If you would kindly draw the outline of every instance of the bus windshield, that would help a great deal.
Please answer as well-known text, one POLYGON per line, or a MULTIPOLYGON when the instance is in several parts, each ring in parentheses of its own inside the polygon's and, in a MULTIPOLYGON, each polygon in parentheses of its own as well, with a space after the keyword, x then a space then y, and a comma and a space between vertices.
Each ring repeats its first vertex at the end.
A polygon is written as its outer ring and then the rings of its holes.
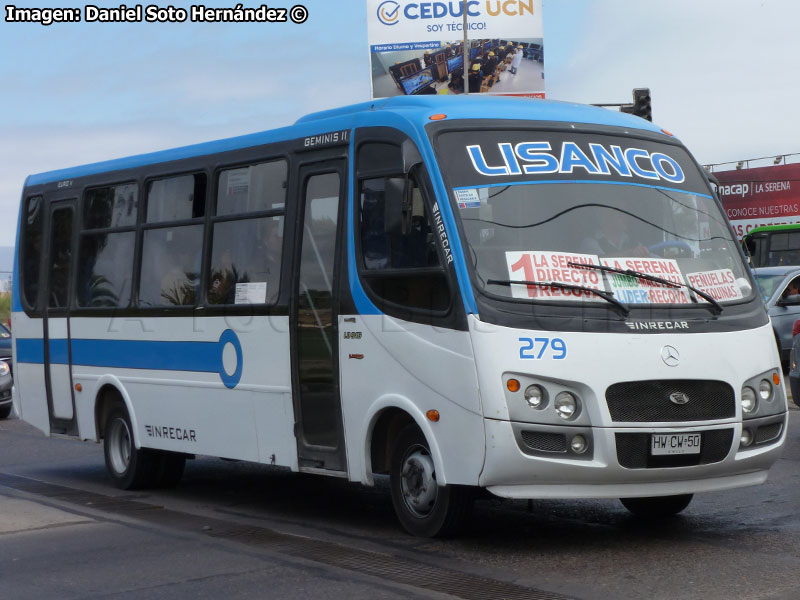
POLYGON ((489 294, 503 297, 548 301, 604 302, 603 294, 627 306, 642 304, 691 305, 708 301, 689 289, 688 285, 716 300, 720 305, 752 297, 752 290, 736 244, 723 216, 686 151, 676 146, 602 135, 510 131, 450 132, 439 137, 438 146, 451 194, 465 234, 464 250, 480 289, 489 294))
POLYGON ((755 268, 771 266, 792 265, 800 265, 800 225, 786 225, 773 227, 757 228, 745 235, 742 241, 745 253, 750 257, 751 266, 755 268))

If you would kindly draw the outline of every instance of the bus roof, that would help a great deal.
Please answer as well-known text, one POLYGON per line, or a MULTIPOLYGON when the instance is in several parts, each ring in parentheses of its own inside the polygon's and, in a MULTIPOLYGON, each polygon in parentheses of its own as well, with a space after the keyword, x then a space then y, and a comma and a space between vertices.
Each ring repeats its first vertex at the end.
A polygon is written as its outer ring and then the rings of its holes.
POLYGON ((402 96, 362 103, 314 113, 301 118, 292 126, 219 140, 41 173, 28 176, 25 187, 85 176, 217 153, 299 138, 326 132, 352 128, 358 124, 358 116, 379 111, 422 124, 426 123, 432 114, 446 114, 448 120, 461 119, 507 119, 573 123, 620 127, 662 133, 660 128, 646 120, 623 113, 586 105, 526 98, 469 95, 453 97, 430 95, 426 96, 402 96))
POLYGON ((752 235, 760 233, 783 231, 800 230, 800 223, 796 224, 767 225, 765 225, 756 227, 752 229, 743 236, 744 237, 752 236, 752 235))

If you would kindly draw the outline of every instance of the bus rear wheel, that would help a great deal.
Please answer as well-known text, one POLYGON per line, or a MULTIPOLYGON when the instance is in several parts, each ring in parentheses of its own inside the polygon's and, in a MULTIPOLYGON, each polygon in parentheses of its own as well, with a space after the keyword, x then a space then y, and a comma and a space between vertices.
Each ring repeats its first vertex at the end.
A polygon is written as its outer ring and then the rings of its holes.
POLYGON ((472 489, 462 486, 440 486, 437 481, 435 467, 428 444, 423 434, 416 425, 409 425, 401 431, 396 440, 391 458, 390 473, 390 482, 392 501, 398 519, 403 527, 411 534, 421 537, 438 537, 456 534, 471 513, 473 498, 472 489))
POLYGON ((136 448, 133 439, 133 428, 128 414, 124 406, 118 406, 110 411, 106 420, 104 438, 104 453, 107 470, 115 486, 123 490, 139 489, 149 487, 154 483, 159 471, 158 458, 158 453, 152 450, 136 448))
POLYGON ((680 495, 657 497, 633 498, 624 498, 620 499, 621 503, 632 513, 637 516, 645 518, 659 518, 668 517, 676 515, 689 506, 694 494, 684 494, 680 495))

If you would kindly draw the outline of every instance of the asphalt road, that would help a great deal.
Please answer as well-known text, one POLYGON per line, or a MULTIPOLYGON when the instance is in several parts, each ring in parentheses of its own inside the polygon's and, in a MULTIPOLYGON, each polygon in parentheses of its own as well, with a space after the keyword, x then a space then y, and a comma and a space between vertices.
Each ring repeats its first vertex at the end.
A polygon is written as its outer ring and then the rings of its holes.
POLYGON ((800 520, 795 509, 800 489, 800 412, 793 406, 786 450, 764 486, 698 496, 681 517, 654 524, 636 520, 616 501, 551 501, 511 502, 488 498, 479 500, 468 529, 456 540, 426 540, 409 537, 396 524, 385 484, 372 489, 328 478, 296 474, 264 466, 202 458, 189 462, 182 484, 173 490, 129 493, 113 489, 106 479, 101 445, 46 438, 19 420, 0 421, 0 598, 4 599, 259 598, 582 598, 625 599, 800 598, 800 520))

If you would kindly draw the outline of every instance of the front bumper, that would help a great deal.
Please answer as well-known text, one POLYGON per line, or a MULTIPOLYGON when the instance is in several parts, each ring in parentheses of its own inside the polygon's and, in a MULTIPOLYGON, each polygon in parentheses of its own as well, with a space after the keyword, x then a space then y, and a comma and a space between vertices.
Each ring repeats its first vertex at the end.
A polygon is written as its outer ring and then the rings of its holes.
MULTIPOLYGON (((480 484, 498 496, 517 498, 610 498, 655 496, 713 491, 758 484, 766 480, 768 469, 782 452, 788 412, 747 422, 746 426, 760 432, 760 442, 745 449, 739 447, 743 424, 735 421, 722 423, 656 427, 563 427, 485 419, 486 439, 490 441, 480 484), (701 432, 704 446, 700 454, 690 457, 683 455, 653 460, 649 455, 649 436, 653 433, 692 433, 701 432), (565 436, 567 451, 546 452, 530 447, 521 434, 526 431, 565 436), (576 455, 569 450, 569 441, 576 432, 589 439, 589 447, 583 455, 576 455)), ((527 435, 528 442, 535 438, 527 435)))

